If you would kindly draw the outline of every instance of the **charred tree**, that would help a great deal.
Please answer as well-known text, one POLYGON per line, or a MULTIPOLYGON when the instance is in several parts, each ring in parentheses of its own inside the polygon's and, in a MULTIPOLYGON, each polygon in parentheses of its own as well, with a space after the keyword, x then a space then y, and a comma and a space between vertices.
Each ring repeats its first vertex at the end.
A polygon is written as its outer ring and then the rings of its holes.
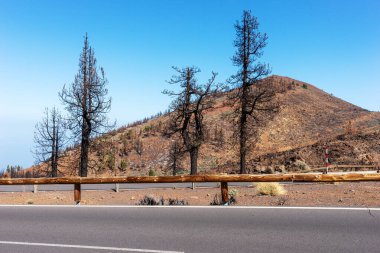
POLYGON ((34 136, 35 148, 34 155, 37 163, 42 163, 46 162, 49 163, 49 174, 53 177, 58 177, 58 169, 59 161, 62 155, 62 151, 66 142, 65 131, 65 122, 59 111, 54 107, 49 111, 47 108, 45 111, 44 116, 40 122, 36 124, 35 129, 34 136))
POLYGON ((176 176, 179 170, 181 170, 181 160, 183 153, 179 143, 177 140, 175 140, 170 147, 168 158, 168 166, 173 176, 176 176))
POLYGON ((183 146, 183 152, 189 153, 190 159, 191 175, 197 174, 197 165, 199 150, 204 140, 204 128, 203 115, 204 111, 212 107, 212 100, 209 96, 218 90, 218 85, 215 85, 215 78, 217 74, 213 72, 211 77, 206 84, 198 84, 197 80, 195 76, 200 70, 195 67, 189 67, 181 69, 174 67, 172 68, 179 74, 173 76, 169 82, 170 84, 179 85, 180 90, 177 92, 166 90, 162 92, 174 98, 170 106, 172 112, 169 116, 170 118, 167 130, 168 136, 179 135, 183 146))
POLYGON ((235 107, 234 114, 234 124, 238 125, 235 131, 235 136, 239 143, 240 167, 240 173, 244 175, 247 171, 246 166, 247 154, 249 147, 248 141, 251 137, 256 138, 259 125, 263 123, 265 118, 270 115, 278 109, 278 105, 274 103, 275 99, 275 93, 274 86, 267 82, 259 81, 270 73, 270 69, 268 65, 259 62, 259 58, 262 56, 264 47, 267 45, 267 35, 259 32, 259 23, 255 17, 251 15, 251 11, 244 11, 241 21, 235 24, 236 36, 234 43, 236 50, 235 54, 232 59, 234 65, 238 67, 238 72, 229 79, 229 83, 233 85, 236 89, 232 94, 231 101, 235 107))
POLYGON ((79 176, 86 177, 88 173, 89 155, 90 144, 92 137, 99 135, 112 128, 114 124, 110 125, 107 118, 107 114, 111 108, 111 98, 107 97, 108 91, 106 87, 108 82, 105 77, 103 68, 98 68, 94 51, 89 44, 87 34, 84 39, 84 44, 79 61, 79 70, 75 77, 74 82, 67 87, 65 85, 59 95, 69 114, 68 123, 69 128, 73 133, 75 139, 80 142, 80 151, 79 176))

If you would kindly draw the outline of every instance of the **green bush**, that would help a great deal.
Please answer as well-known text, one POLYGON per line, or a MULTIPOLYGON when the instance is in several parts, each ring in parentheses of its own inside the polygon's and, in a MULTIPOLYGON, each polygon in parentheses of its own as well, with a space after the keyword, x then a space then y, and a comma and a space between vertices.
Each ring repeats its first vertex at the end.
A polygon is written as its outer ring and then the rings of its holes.
POLYGON ((238 192, 238 190, 236 189, 230 189, 229 192, 229 196, 233 197, 231 196, 237 196, 238 192))
POLYGON ((127 167, 127 162, 125 160, 121 160, 120 164, 120 168, 123 172, 127 167))
POLYGON ((115 165, 115 155, 111 154, 109 154, 106 161, 106 164, 109 169, 113 169, 115 165))
POLYGON ((302 88, 307 89, 308 89, 308 87, 305 83, 304 85, 303 83, 302 88))
POLYGON ((156 172, 152 169, 150 169, 149 172, 149 176, 156 176, 156 172))

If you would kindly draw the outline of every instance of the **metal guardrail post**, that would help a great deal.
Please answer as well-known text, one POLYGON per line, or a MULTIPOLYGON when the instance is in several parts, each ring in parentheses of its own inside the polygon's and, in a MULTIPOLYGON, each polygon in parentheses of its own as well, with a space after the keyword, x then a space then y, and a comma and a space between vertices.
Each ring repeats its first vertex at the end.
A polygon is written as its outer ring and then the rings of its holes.
POLYGON ((38 185, 33 185, 33 193, 37 193, 38 191, 38 185))
POLYGON ((74 200, 77 205, 79 205, 81 201, 81 184, 74 184, 74 200))

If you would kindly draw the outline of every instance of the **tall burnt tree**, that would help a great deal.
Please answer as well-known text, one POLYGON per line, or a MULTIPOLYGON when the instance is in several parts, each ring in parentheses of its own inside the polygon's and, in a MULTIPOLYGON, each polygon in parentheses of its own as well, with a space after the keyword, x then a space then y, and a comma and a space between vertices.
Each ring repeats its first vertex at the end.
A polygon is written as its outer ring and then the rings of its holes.
POLYGON ((243 174, 247 172, 246 165, 248 146, 248 142, 250 138, 257 134, 257 127, 264 119, 263 117, 275 111, 279 107, 273 102, 275 97, 275 93, 272 86, 266 82, 260 82, 261 79, 269 74, 270 70, 268 65, 259 62, 259 58, 262 56, 264 47, 267 45, 267 35, 259 32, 259 23, 255 17, 251 15, 251 11, 244 11, 241 21, 235 24, 236 36, 234 43, 236 50, 235 54, 232 59, 234 65, 239 68, 237 73, 230 78, 229 82, 234 85, 238 89, 233 93, 233 99, 231 100, 235 106, 235 122, 237 126, 235 135, 239 141, 240 165, 240 173, 243 174))
POLYGON ((41 121, 36 124, 35 129, 34 136, 35 148, 34 155, 37 163, 48 162, 50 168, 49 170, 51 177, 57 177, 58 171, 59 159, 61 158, 61 154, 65 144, 65 122, 59 111, 54 107, 49 111, 47 108, 45 111, 44 116, 41 121))
POLYGON ((89 44, 87 34, 84 39, 84 44, 79 61, 79 70, 75 77, 74 82, 68 87, 65 85, 59 95, 69 114, 68 123, 69 129, 73 131, 74 136, 80 143, 80 163, 79 176, 86 177, 88 173, 89 151, 91 138, 102 133, 113 126, 108 123, 107 114, 111 108, 111 99, 107 97, 108 91, 106 87, 108 82, 105 77, 103 68, 98 68, 95 56, 94 51, 89 44))
POLYGON ((174 67, 172 68, 179 74, 173 76, 169 82, 170 84, 179 85, 180 89, 179 92, 165 90, 163 93, 175 98, 170 105, 171 112, 167 132, 169 136, 178 135, 182 141, 183 151, 188 153, 190 157, 191 175, 197 174, 197 163, 199 150, 204 140, 204 130, 203 111, 212 107, 212 100, 207 97, 215 92, 219 87, 213 83, 217 74, 213 72, 211 77, 206 84, 198 84, 197 80, 195 76, 200 70, 195 67, 188 67, 181 69, 174 67))

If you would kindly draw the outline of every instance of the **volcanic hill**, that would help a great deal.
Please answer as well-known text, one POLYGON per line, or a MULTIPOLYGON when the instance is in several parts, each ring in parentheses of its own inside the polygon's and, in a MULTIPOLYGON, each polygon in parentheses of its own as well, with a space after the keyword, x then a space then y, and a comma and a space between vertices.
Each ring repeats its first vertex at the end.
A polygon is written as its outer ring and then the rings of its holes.
MULTIPOLYGON (((321 166, 324 162, 324 146, 329 144, 332 164, 371 164, 379 162, 380 154, 380 112, 372 112, 351 104, 321 90, 310 84, 282 76, 270 76, 265 80, 283 88, 284 92, 278 95, 281 102, 281 110, 260 132, 257 144, 249 153, 249 171, 272 173, 276 171, 298 170, 310 166, 321 166)), ((94 140, 95 146, 91 151, 92 167, 89 171, 91 176, 110 175, 147 175, 149 171, 154 171, 158 175, 167 175, 172 173, 168 167, 168 155, 172 141, 163 134, 166 122, 170 114, 167 114, 132 124, 109 133, 94 140)), ((238 172, 238 146, 231 141, 232 127, 228 117, 232 110, 225 102, 228 97, 228 91, 215 96, 215 107, 205 112, 205 119, 207 130, 207 140, 201 147, 198 164, 198 172, 202 174, 223 172, 234 173, 238 172)), ((77 166, 71 163, 78 154, 78 150, 74 148, 67 151, 63 162, 67 167, 60 168, 61 175, 75 175, 77 166)), ((189 162, 186 154, 181 161, 182 173, 188 174, 189 169, 189 162)))

